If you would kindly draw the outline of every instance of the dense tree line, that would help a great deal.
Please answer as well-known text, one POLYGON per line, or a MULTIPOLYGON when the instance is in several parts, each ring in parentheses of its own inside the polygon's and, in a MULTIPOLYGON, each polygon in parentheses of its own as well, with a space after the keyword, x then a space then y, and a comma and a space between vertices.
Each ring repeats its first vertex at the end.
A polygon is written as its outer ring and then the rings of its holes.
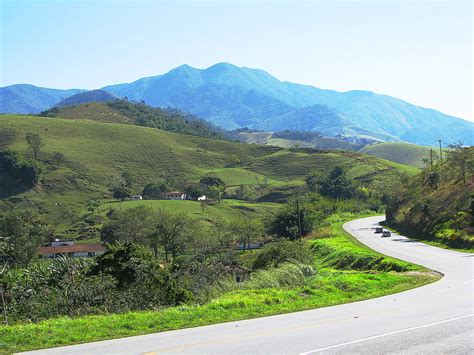
POLYGON ((176 109, 166 108, 168 109, 153 108, 143 103, 136 103, 126 100, 115 100, 105 103, 110 107, 120 112, 125 116, 131 119, 134 124, 149 127, 155 128, 178 133, 194 135, 213 138, 224 138, 223 131, 217 127, 213 126, 209 123, 191 114, 180 111, 176 109))

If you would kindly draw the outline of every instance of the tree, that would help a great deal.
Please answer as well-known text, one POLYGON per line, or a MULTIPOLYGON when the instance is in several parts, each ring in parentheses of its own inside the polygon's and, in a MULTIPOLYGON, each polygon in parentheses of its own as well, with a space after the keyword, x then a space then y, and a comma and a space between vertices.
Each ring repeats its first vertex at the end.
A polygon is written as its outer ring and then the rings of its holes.
POLYGON ((37 255, 37 249, 53 234, 50 228, 42 219, 38 212, 34 209, 26 207, 17 207, 12 210, 4 214, 0 219, 0 254, 13 265, 18 265, 27 266, 37 255))
POLYGON ((26 140, 28 148, 32 151, 34 159, 37 160, 39 155, 40 151, 45 144, 39 134, 31 132, 27 132, 25 135, 26 140))
POLYGON ((205 194, 211 199, 217 200, 219 203, 222 199, 223 195, 225 191, 226 186, 223 180, 218 177, 212 176, 206 176, 200 179, 200 184, 203 189, 205 194))
POLYGON ((305 206, 298 201, 294 203, 290 204, 283 208, 270 220, 268 230, 267 232, 281 238, 288 238, 291 240, 296 240, 300 238, 300 236, 305 236, 313 230, 313 222, 309 217, 305 206))
POLYGON ((152 268, 156 273, 159 269, 159 266, 151 255, 150 251, 143 246, 129 242, 124 243, 120 243, 109 246, 108 251, 97 258, 96 263, 91 269, 90 274, 94 275, 105 274, 112 276, 116 279, 120 288, 135 282, 140 279, 139 273, 143 271, 143 265, 146 264, 146 268, 152 268))
POLYGON ((193 199, 196 199, 201 196, 204 195, 204 190, 201 186, 193 184, 186 186, 185 191, 187 195, 188 196, 193 199))
POLYGON ((191 241, 193 233, 195 233, 196 225, 196 221, 184 214, 172 214, 160 209, 154 216, 154 220, 153 231, 148 236, 150 245, 156 257, 158 257, 158 251, 160 244, 164 249, 165 255, 165 259, 168 263, 170 255, 174 259, 181 253, 185 251, 189 242, 191 241))
POLYGON ((222 200, 225 189, 226 188, 224 188, 220 186, 211 186, 207 189, 206 193, 209 198, 213 200, 215 200, 219 202, 222 200))
POLYGON ((123 171, 125 172, 122 172, 121 176, 123 180, 123 185, 126 187, 131 188, 134 182, 133 176, 127 171, 123 171))
POLYGON ((450 150, 448 151, 449 163, 455 166, 460 170, 461 174, 464 184, 466 184, 466 174, 468 169, 469 153, 469 147, 464 147, 462 142, 457 142, 459 143, 454 143, 449 145, 450 150))
POLYGON ((131 191, 127 188, 123 186, 120 186, 112 188, 112 191, 113 197, 118 199, 123 200, 130 197, 131 195, 131 191))
POLYGON ((233 229, 238 241, 244 251, 247 247, 250 251, 250 244, 258 241, 262 239, 263 234, 264 230, 263 226, 261 222, 257 220, 244 219, 237 222, 233 225, 233 229))
POLYGON ((200 201, 200 205, 202 213, 203 214, 205 214, 208 208, 208 204, 206 200, 202 200, 200 201))
POLYGON ((212 176, 206 176, 202 178, 201 178, 199 182, 204 188, 215 187, 224 187, 226 186, 223 180, 218 177, 212 176))
POLYGON ((65 158, 64 154, 60 152, 54 152, 52 157, 55 164, 56 164, 57 168, 59 168, 60 164, 62 164, 64 162, 65 158))
POLYGON ((346 172, 341 166, 336 166, 330 171, 326 175, 320 176, 314 174, 307 178, 306 181, 309 189, 313 191, 317 190, 324 196, 332 198, 343 199, 347 199, 352 197, 354 193, 355 187, 353 182, 347 177, 346 172))
POLYGON ((214 223, 209 232, 212 237, 217 243, 220 249, 232 249, 234 245, 236 240, 236 236, 235 231, 232 224, 229 223, 222 219, 217 219, 214 223))
POLYGON ((157 199, 162 198, 163 194, 170 190, 166 183, 148 183, 144 188, 142 194, 144 198, 153 199, 157 199))
POLYGON ((118 210, 111 213, 109 222, 102 227, 101 236, 101 240, 108 243, 133 242, 148 245, 148 235, 152 232, 153 219, 153 215, 150 208, 143 206, 131 208, 124 210, 118 210))

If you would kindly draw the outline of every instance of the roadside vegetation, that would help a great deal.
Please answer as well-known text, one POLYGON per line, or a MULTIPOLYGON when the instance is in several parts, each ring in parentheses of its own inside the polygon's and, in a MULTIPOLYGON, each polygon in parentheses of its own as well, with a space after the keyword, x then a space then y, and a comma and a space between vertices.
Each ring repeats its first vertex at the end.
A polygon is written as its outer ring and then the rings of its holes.
POLYGON ((474 250, 474 184, 473 180, 474 166, 474 147, 465 147, 461 144, 452 144, 443 154, 442 159, 436 156, 432 159, 425 159, 425 167, 422 172, 406 180, 402 183, 392 185, 385 196, 387 207, 387 221, 388 225, 410 236, 436 244, 470 251, 474 250))

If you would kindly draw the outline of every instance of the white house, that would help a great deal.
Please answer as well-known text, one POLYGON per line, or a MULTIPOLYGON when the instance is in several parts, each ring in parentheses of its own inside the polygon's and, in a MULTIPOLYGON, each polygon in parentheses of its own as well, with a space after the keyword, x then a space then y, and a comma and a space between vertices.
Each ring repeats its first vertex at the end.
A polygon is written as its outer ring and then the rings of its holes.
POLYGON ((143 199, 142 195, 132 195, 131 198, 131 200, 141 200, 143 199))
POLYGON ((185 193, 177 191, 170 191, 172 192, 168 192, 163 195, 163 198, 167 200, 184 200, 188 197, 187 196, 185 193))

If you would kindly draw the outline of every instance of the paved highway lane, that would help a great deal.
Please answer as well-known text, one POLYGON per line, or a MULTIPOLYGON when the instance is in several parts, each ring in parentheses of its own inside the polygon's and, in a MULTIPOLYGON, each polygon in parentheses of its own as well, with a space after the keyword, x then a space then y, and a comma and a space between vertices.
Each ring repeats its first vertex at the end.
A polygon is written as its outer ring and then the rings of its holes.
POLYGON ((371 229, 385 218, 379 216, 356 220, 345 224, 344 228, 356 238, 373 249, 388 255, 422 265, 445 274, 443 278, 429 285, 400 293, 364 301, 288 314, 133 337, 37 351, 29 353, 56 354, 143 354, 176 353, 222 354, 237 353, 342 354, 420 353, 429 354, 445 353, 474 354, 474 255, 437 248, 393 234, 390 238, 382 238, 371 229))

